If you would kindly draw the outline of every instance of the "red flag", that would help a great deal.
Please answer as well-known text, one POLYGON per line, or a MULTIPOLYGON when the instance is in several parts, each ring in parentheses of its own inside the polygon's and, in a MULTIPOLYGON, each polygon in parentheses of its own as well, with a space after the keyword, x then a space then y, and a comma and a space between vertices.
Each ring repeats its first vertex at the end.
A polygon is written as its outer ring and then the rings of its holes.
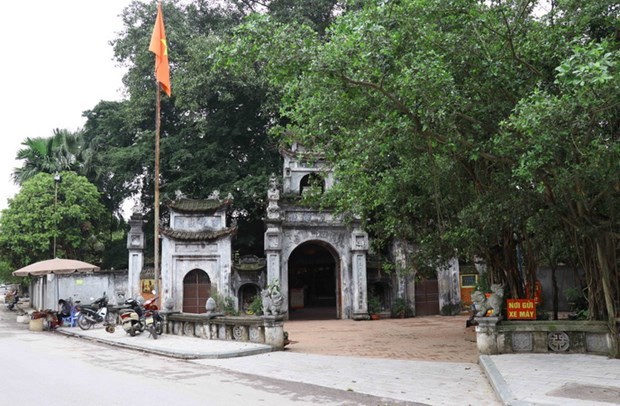
POLYGON ((168 57, 168 49, 166 39, 161 3, 158 3, 158 10, 149 48, 149 50, 155 54, 155 75, 157 80, 166 94, 170 97, 171 93, 170 72, 168 57))

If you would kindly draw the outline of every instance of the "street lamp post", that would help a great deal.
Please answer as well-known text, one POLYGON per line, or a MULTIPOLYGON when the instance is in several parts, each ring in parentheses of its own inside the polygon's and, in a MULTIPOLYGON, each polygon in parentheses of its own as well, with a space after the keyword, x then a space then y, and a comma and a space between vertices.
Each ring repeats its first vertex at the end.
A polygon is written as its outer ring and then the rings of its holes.
POLYGON ((61 181, 61 176, 57 172, 54 176, 55 188, 54 209, 55 226, 53 238, 53 258, 56 258, 56 241, 58 229, 58 223, 56 217, 56 210, 58 195, 58 186, 61 181))

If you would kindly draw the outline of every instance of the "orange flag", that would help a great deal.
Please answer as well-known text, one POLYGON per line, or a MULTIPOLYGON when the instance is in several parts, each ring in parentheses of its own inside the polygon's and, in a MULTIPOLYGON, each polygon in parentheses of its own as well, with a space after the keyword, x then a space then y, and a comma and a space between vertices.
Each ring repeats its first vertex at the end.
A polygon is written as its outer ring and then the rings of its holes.
POLYGON ((168 57, 168 49, 166 39, 161 3, 158 3, 158 8, 157 15, 150 43, 149 50, 155 54, 155 75, 157 80, 166 94, 170 97, 171 93, 170 72, 168 57))

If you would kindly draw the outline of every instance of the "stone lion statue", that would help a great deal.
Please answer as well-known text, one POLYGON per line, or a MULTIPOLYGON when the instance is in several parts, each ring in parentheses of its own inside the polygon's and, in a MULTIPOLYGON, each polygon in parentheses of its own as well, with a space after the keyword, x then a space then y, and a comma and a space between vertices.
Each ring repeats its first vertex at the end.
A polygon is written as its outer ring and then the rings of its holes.
POLYGON ((280 313, 281 307, 283 303, 283 297, 278 291, 272 292, 266 289, 261 292, 262 299, 263 315, 277 315, 280 313))
POLYGON ((494 284, 490 286, 492 293, 488 299, 484 293, 480 291, 474 291, 471 296, 475 311, 475 317, 486 317, 488 310, 493 310, 493 316, 500 317, 501 319, 504 291, 504 285, 494 284))

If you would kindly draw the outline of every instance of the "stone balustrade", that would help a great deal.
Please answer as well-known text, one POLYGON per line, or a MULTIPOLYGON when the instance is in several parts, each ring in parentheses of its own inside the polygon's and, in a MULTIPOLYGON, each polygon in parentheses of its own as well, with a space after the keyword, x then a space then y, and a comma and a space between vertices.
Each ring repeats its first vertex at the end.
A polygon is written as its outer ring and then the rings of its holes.
POLYGON ((168 313, 161 312, 164 319, 164 333, 189 336, 213 340, 222 340, 241 341, 271 345, 276 350, 284 348, 285 340, 283 326, 284 318, 280 316, 224 316, 208 314, 168 313))
POLYGON ((549 352, 558 353, 586 353, 606 355, 613 354, 612 348, 613 344, 612 335, 606 323, 602 321, 572 321, 566 320, 544 321, 501 321, 496 317, 475 317, 478 324, 476 328, 478 349, 480 353, 485 355, 528 352, 541 353, 549 352))

